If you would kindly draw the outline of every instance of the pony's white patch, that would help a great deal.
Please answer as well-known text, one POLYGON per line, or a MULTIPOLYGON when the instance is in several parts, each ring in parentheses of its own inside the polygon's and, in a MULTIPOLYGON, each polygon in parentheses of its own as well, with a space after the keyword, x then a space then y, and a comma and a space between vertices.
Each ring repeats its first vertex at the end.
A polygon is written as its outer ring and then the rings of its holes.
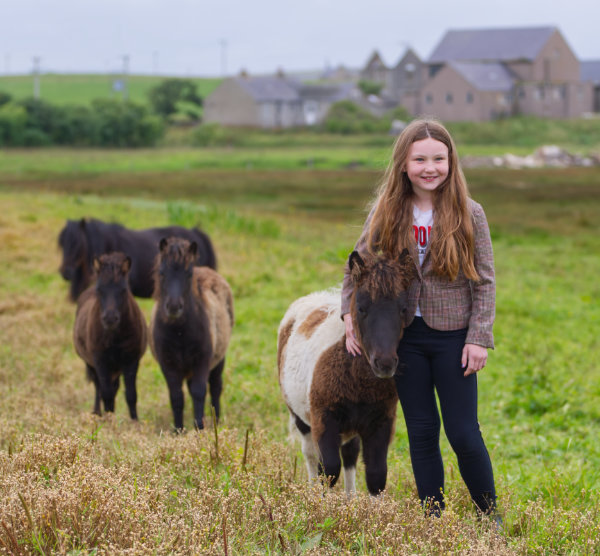
POLYGON ((351 495, 356 492, 356 465, 351 467, 343 467, 344 475, 344 486, 346 494, 351 495))
POLYGON ((318 466, 320 459, 320 455, 318 448, 315 444, 311 433, 303 434, 297 428, 294 416, 290 414, 289 423, 289 428, 290 438, 299 440, 301 444, 301 448, 306 465, 309 482, 318 479, 318 466))
POLYGON ((310 414, 309 395, 315 366, 322 353, 342 338, 345 333, 345 328, 340 316, 341 292, 339 288, 335 288, 310 294, 298 299, 289 307, 282 320, 279 327, 279 333, 292 319, 294 322, 281 363, 282 367, 280 375, 281 388, 289 408, 301 419, 306 423, 310 425, 310 414), (324 311, 328 316, 317 326, 309 337, 298 331, 302 324, 314 310, 324 311))

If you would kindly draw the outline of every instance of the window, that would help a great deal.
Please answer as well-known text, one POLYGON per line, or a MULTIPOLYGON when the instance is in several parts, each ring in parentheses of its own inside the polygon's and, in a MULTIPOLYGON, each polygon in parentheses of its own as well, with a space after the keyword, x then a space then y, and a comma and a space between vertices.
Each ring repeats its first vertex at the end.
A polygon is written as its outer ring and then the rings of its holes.
POLYGON ((453 97, 452 93, 447 93, 446 96, 446 103, 448 104, 452 104, 453 102, 453 97))
POLYGON ((472 93, 473 92, 467 92, 466 95, 466 103, 468 104, 472 104, 474 101, 474 97, 472 93))
POLYGON ((425 100, 427 104, 432 104, 433 102, 433 95, 431 93, 427 93, 425 97, 425 100))

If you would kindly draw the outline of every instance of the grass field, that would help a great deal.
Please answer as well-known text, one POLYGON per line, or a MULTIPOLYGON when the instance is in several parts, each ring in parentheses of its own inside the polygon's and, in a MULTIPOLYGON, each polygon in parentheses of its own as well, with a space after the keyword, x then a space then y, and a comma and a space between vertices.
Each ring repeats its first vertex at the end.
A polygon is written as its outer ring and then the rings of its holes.
MULTIPOLYGON (((450 448, 442 438, 450 506, 440 520, 424 519, 418 507, 401 414, 389 459, 388 491, 376 502, 362 494, 348 501, 338 486, 329 494, 304 486, 306 474, 299 447, 286 444, 287 417, 276 379, 276 329, 287 307, 296 297, 340 283, 343 263, 358 234, 381 166, 366 170, 304 168, 220 167, 184 166, 188 151, 124 152, 49 151, 0 153, 0 394, 0 554, 132 554, 385 554, 592 554, 600 552, 600 445, 598 441, 600 381, 598 330, 600 319, 600 175, 597 169, 467 172, 472 194, 486 209, 494 243, 497 273, 496 348, 480 376, 480 422, 492 460, 506 527, 503 535, 476 518, 450 448), (138 374, 139 424, 130 423, 123 394, 119 392, 115 416, 92 417, 93 390, 70 343, 75 307, 66 300, 67 287, 56 271, 61 260, 55 240, 66 219, 85 216, 119 221, 135 228, 171 223, 201 226, 213 237, 221 271, 233 287, 237 320, 226 366, 222 421, 219 428, 173 437, 167 389, 162 374, 148 351, 138 374)), ((141 300, 143 310, 148 317, 153 301, 141 300)), ((187 399, 185 423, 191 424, 191 407, 187 399)), ((357 488, 366 491, 360 466, 357 488)))
MULTIPOLYGON (((123 98, 123 90, 114 90, 113 85, 115 81, 123 80, 123 75, 107 74, 44 74, 39 77, 41 99, 52 104, 62 105, 69 104, 80 104, 89 105, 94 99, 107 98, 123 98)), ((128 75, 125 81, 128 99, 136 102, 148 103, 148 91, 169 77, 157 76, 148 76, 128 75)), ((0 91, 8 93, 16 99, 20 99, 33 96, 33 75, 24 75, 22 76, 0 76, 0 91)), ((203 98, 215 89, 222 79, 216 78, 190 78, 196 84, 198 93, 203 98)))

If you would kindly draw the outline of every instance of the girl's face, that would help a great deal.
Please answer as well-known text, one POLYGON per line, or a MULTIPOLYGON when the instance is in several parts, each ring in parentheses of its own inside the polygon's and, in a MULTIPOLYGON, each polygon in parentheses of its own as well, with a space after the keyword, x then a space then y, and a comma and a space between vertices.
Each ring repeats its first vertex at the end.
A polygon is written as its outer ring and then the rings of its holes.
POLYGON ((449 164, 448 147, 440 141, 431 138, 427 138, 422 140, 416 141, 411 145, 405 165, 405 170, 410 181, 415 195, 422 197, 431 197, 432 192, 444 182, 448 175, 449 171, 449 164))

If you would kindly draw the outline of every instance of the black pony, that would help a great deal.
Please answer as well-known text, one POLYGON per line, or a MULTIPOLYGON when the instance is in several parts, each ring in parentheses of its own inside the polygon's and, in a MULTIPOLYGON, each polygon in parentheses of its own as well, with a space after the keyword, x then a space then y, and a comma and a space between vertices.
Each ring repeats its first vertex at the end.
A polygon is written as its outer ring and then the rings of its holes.
POLYGON ((94 258, 113 251, 120 251, 130 257, 132 262, 129 278, 130 287, 133 294, 138 297, 151 298, 154 289, 153 268, 155 258, 159 251, 159 241, 165 237, 179 237, 195 242, 198 246, 196 264, 216 269, 216 258, 212 243, 208 235, 196 228, 188 229, 177 226, 132 230, 118 224, 109 224, 96 219, 82 219, 78 221, 68 220, 57 239, 63 253, 60 272, 64 279, 70 282, 70 299, 75 302, 79 296, 92 282, 94 258))

